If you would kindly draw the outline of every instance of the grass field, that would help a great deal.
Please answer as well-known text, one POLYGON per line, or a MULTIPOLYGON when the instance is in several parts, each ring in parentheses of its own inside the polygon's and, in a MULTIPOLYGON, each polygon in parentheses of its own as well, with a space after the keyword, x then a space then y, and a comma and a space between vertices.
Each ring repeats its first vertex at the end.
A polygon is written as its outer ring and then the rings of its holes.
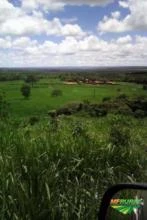
POLYGON ((61 81, 50 79, 52 80, 46 79, 48 80, 42 80, 34 86, 31 91, 31 96, 29 100, 25 100, 21 94, 20 89, 23 83, 22 81, 6 82, 0 82, 0 91, 4 92, 6 96, 6 100, 10 103, 11 112, 14 116, 18 117, 42 114, 47 114, 48 110, 55 109, 64 105, 65 104, 73 102, 80 101, 88 100, 94 102, 100 102, 103 98, 108 96, 113 97, 123 93, 129 96, 137 95, 143 95, 147 92, 143 91, 143 90, 141 85, 125 83, 121 83, 118 85, 100 85, 96 86, 88 85, 64 85, 61 81), (51 93, 53 89, 60 89, 64 95, 57 97, 51 97, 51 93))
POLYGON ((104 97, 114 97, 120 94, 125 94, 131 97, 138 95, 147 95, 141 85, 126 83, 120 83, 120 85, 103 85, 99 86, 81 85, 64 85, 60 80, 42 80, 38 83, 32 89, 30 98, 26 101, 19 92, 23 81, 7 82, 0 83, 0 91, 5 93, 6 100, 10 103, 10 117, 0 121, 0 220, 12 219, 17 220, 54 220, 58 219, 65 220, 73 219, 80 220, 96 220, 102 195, 107 188, 113 184, 124 182, 147 182, 147 161, 146 156, 147 152, 147 117, 143 118, 136 118, 131 115, 117 115, 110 113, 104 117, 92 117, 88 115, 80 114, 68 116, 61 115, 55 120, 50 118, 47 114, 49 110, 58 108, 68 103, 76 102, 86 100, 96 103, 101 102, 104 97), (52 97, 51 93, 53 89, 62 89, 63 95, 59 97, 52 97), (40 120, 33 125, 30 124, 29 119, 32 115, 38 115, 40 120))

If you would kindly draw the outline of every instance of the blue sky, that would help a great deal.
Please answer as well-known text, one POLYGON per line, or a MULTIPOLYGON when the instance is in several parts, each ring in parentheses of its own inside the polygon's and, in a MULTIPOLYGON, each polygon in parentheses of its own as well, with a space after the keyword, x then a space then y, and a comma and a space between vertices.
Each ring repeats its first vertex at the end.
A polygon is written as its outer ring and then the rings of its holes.
POLYGON ((0 62, 1 67, 13 66, 25 67, 38 66, 110 66, 141 65, 146 65, 147 53, 147 17, 146 13, 147 9, 147 0, 8 0, 0 0, 0 54, 2 58, 0 62))

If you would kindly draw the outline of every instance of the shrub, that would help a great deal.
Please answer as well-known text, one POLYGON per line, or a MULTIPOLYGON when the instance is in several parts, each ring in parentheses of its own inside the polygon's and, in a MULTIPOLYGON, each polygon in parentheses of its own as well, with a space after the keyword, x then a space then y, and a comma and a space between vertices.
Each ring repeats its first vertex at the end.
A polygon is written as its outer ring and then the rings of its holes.
POLYGON ((62 91, 58 89, 54 89, 51 94, 51 96, 55 97, 58 96, 62 96, 62 91))
POLYGON ((39 123, 39 117, 35 116, 31 116, 33 117, 30 117, 29 122, 32 126, 33 125, 37 123, 38 121, 39 123))
POLYGON ((101 117, 102 116, 106 116, 107 114, 107 110, 104 108, 100 107, 95 109, 96 115, 96 116, 101 117))
POLYGON ((117 110, 116 112, 119 114, 130 115, 132 114, 132 111, 129 107, 129 105, 128 107, 125 103, 124 105, 120 105, 117 110))
POLYGON ((31 93, 31 89, 29 85, 28 84, 24 84, 21 88, 21 92, 22 94, 25 98, 29 98, 29 97, 31 93))
POLYGON ((65 108, 61 108, 57 110, 57 115, 63 115, 61 114, 66 115, 71 115, 72 113, 71 109, 67 107, 63 107, 65 108))
POLYGON ((119 99, 126 99, 127 97, 127 95, 125 94, 121 94, 116 98, 119 99))
POLYGON ((57 116, 57 111, 56 110, 52 110, 48 112, 48 115, 53 118, 57 116))
POLYGON ((89 107, 88 111, 91 116, 101 117, 102 116, 106 116, 108 112, 104 105, 95 104, 91 104, 89 107))
POLYGON ((147 112, 147 98, 145 96, 141 96, 139 97, 138 97, 128 102, 129 107, 131 108, 133 112, 136 112, 138 110, 144 110, 142 111, 147 112))
POLYGON ((111 97, 107 96, 102 99, 103 102, 110 101, 111 99, 111 97))
POLYGON ((144 118, 146 115, 144 111, 140 109, 139 109, 134 112, 134 116, 137 118, 144 118))
POLYGON ((81 111, 83 108, 83 103, 78 103, 74 102, 76 103, 71 103, 67 104, 66 108, 67 107, 69 110, 70 108, 71 113, 75 113, 81 111))
POLYGON ((144 84, 143 86, 143 90, 147 90, 147 84, 144 84))

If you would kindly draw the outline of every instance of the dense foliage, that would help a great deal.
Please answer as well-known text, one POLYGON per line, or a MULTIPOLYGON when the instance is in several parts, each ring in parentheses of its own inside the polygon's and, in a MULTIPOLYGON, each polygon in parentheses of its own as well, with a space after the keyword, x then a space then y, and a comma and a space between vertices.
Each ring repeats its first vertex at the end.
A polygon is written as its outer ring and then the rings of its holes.
POLYGON ((17 219, 21 220, 28 219, 81 219, 96 219, 101 197, 107 187, 115 183, 127 181, 146 181, 146 174, 145 172, 147 163, 144 151, 138 144, 137 140, 131 131, 133 125, 124 123, 128 118, 110 116, 106 119, 100 119, 93 123, 85 120, 80 120, 70 117, 61 117, 56 121, 52 120, 39 122, 33 126, 28 123, 11 120, 8 122, 0 122, 0 142, 1 140, 0 150, 0 219, 17 219), (109 121, 109 131, 105 139, 101 136, 103 132, 99 131, 97 127, 109 121))
POLYGON ((62 91, 59 89, 54 89, 51 94, 53 97, 60 96, 62 96, 62 91))
POLYGON ((21 88, 21 92, 22 94, 25 98, 29 98, 29 97, 31 93, 31 89, 29 85, 28 84, 24 84, 21 88))

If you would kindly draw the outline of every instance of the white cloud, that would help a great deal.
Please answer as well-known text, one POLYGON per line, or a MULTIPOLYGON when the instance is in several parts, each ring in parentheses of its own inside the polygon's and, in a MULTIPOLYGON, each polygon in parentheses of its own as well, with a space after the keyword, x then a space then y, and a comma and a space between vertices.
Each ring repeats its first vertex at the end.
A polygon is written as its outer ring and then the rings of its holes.
POLYGON ((13 18, 17 18, 19 16, 23 14, 23 11, 19 8, 14 7, 11 3, 6 0, 0 0, 0 24, 4 22, 5 20, 9 18, 9 19, 13 18))
MULTIPOLYGON (((54 18, 51 20, 47 20, 41 12, 42 11, 32 11, 32 13, 31 14, 25 11, 21 8, 15 7, 10 3, 6 0, 1 0, 0 3, 0 35, 21 35, 19 36, 26 35, 39 35, 43 34, 47 35, 68 36, 75 36, 80 37, 85 35, 84 31, 81 28, 78 24, 63 24, 60 19, 56 18, 54 18)), ((32 6, 33 2, 29 0, 29 1, 32 6)))
POLYGON ((135 36, 137 37, 133 38, 129 35, 108 41, 104 40, 93 35, 89 36, 86 36, 82 39, 78 39, 74 37, 65 37, 65 39, 58 43, 54 43, 53 41, 47 40, 41 43, 28 37, 23 37, 14 39, 10 37, 0 38, 0 53, 2 57, 2 61, 0 62, 4 65, 2 66, 7 65, 8 61, 10 66, 63 66, 67 65, 75 66, 79 65, 92 66, 118 65, 145 65, 147 57, 147 37, 135 36))
POLYGON ((132 41, 132 37, 130 35, 126 35, 128 36, 118 38, 117 43, 123 44, 123 45, 131 42, 132 41))
POLYGON ((5 37, 7 38, 0 38, 0 48, 3 49, 7 49, 11 48, 12 44, 11 42, 11 38, 9 37, 5 37))
POLYGON ((128 6, 129 6, 127 1, 125 0, 121 1, 119 1, 119 5, 124 8, 128 8, 128 6))
POLYGON ((74 23, 78 21, 78 18, 76 17, 73 17, 69 18, 62 18, 61 21, 66 24, 74 23))
POLYGON ((20 49, 21 50, 27 48, 25 47, 33 46, 37 45, 37 40, 32 40, 28 37, 21 37, 19 38, 18 38, 14 40, 13 39, 12 47, 15 49, 20 49))
MULTIPOLYGON (((56 0, 23 0, 23 7, 15 7, 7 0, 0 0, 0 53, 1 57, 0 64, 2 66, 63 66, 68 65, 74 66, 83 65, 93 66, 118 65, 145 65, 147 57, 147 37, 124 35, 116 39, 109 40, 105 40, 101 37, 98 37, 91 32, 85 33, 83 29, 77 24, 77 18, 59 19, 60 18, 47 19, 41 9, 45 10, 61 10, 67 5, 79 5, 86 4, 90 6, 100 5, 104 5, 107 3, 113 2, 113 0, 56 0), (60 36, 62 40, 56 42, 54 36, 60 36), (36 35, 42 35, 40 36, 36 38, 36 35), (51 34, 54 37, 50 37, 51 34)), ((110 16, 104 16, 103 20, 99 22, 98 29, 101 32, 123 32, 131 30, 147 30, 147 16, 145 12, 147 11, 147 0, 121 0, 118 4, 122 7, 127 8, 131 11, 124 19, 119 11, 112 12, 110 16)))
POLYGON ((48 35, 67 36, 71 36, 70 35, 79 37, 85 35, 84 31, 82 30, 78 24, 65 24, 64 26, 58 18, 54 18, 54 19, 49 21, 45 19, 42 17, 38 17, 35 15, 31 16, 25 15, 24 16, 20 16, 17 18, 13 18, 5 20, 4 22, 0 24, 0 35, 39 35, 43 34, 48 35))
POLYGON ((101 21, 99 22, 98 26, 98 30, 101 32, 120 32, 137 30, 141 31, 142 30, 147 30, 147 12, 146 14, 147 8, 147 1, 145 0, 127 0, 126 2, 124 1, 119 1, 120 6, 125 7, 129 7, 127 8, 131 11, 130 12, 126 17, 122 19, 119 17, 115 17, 111 15, 111 17, 106 17, 101 21))
POLYGON ((105 5, 113 2, 115 0, 22 0, 22 7, 28 10, 37 9, 40 7, 44 10, 46 11, 50 11, 52 10, 54 11, 63 10, 66 5, 75 5, 79 6, 84 5, 88 5, 93 7, 94 6, 105 6, 105 5))
POLYGON ((121 15, 119 11, 114 11, 116 12, 112 12, 111 14, 113 18, 118 19, 119 19, 121 15))

